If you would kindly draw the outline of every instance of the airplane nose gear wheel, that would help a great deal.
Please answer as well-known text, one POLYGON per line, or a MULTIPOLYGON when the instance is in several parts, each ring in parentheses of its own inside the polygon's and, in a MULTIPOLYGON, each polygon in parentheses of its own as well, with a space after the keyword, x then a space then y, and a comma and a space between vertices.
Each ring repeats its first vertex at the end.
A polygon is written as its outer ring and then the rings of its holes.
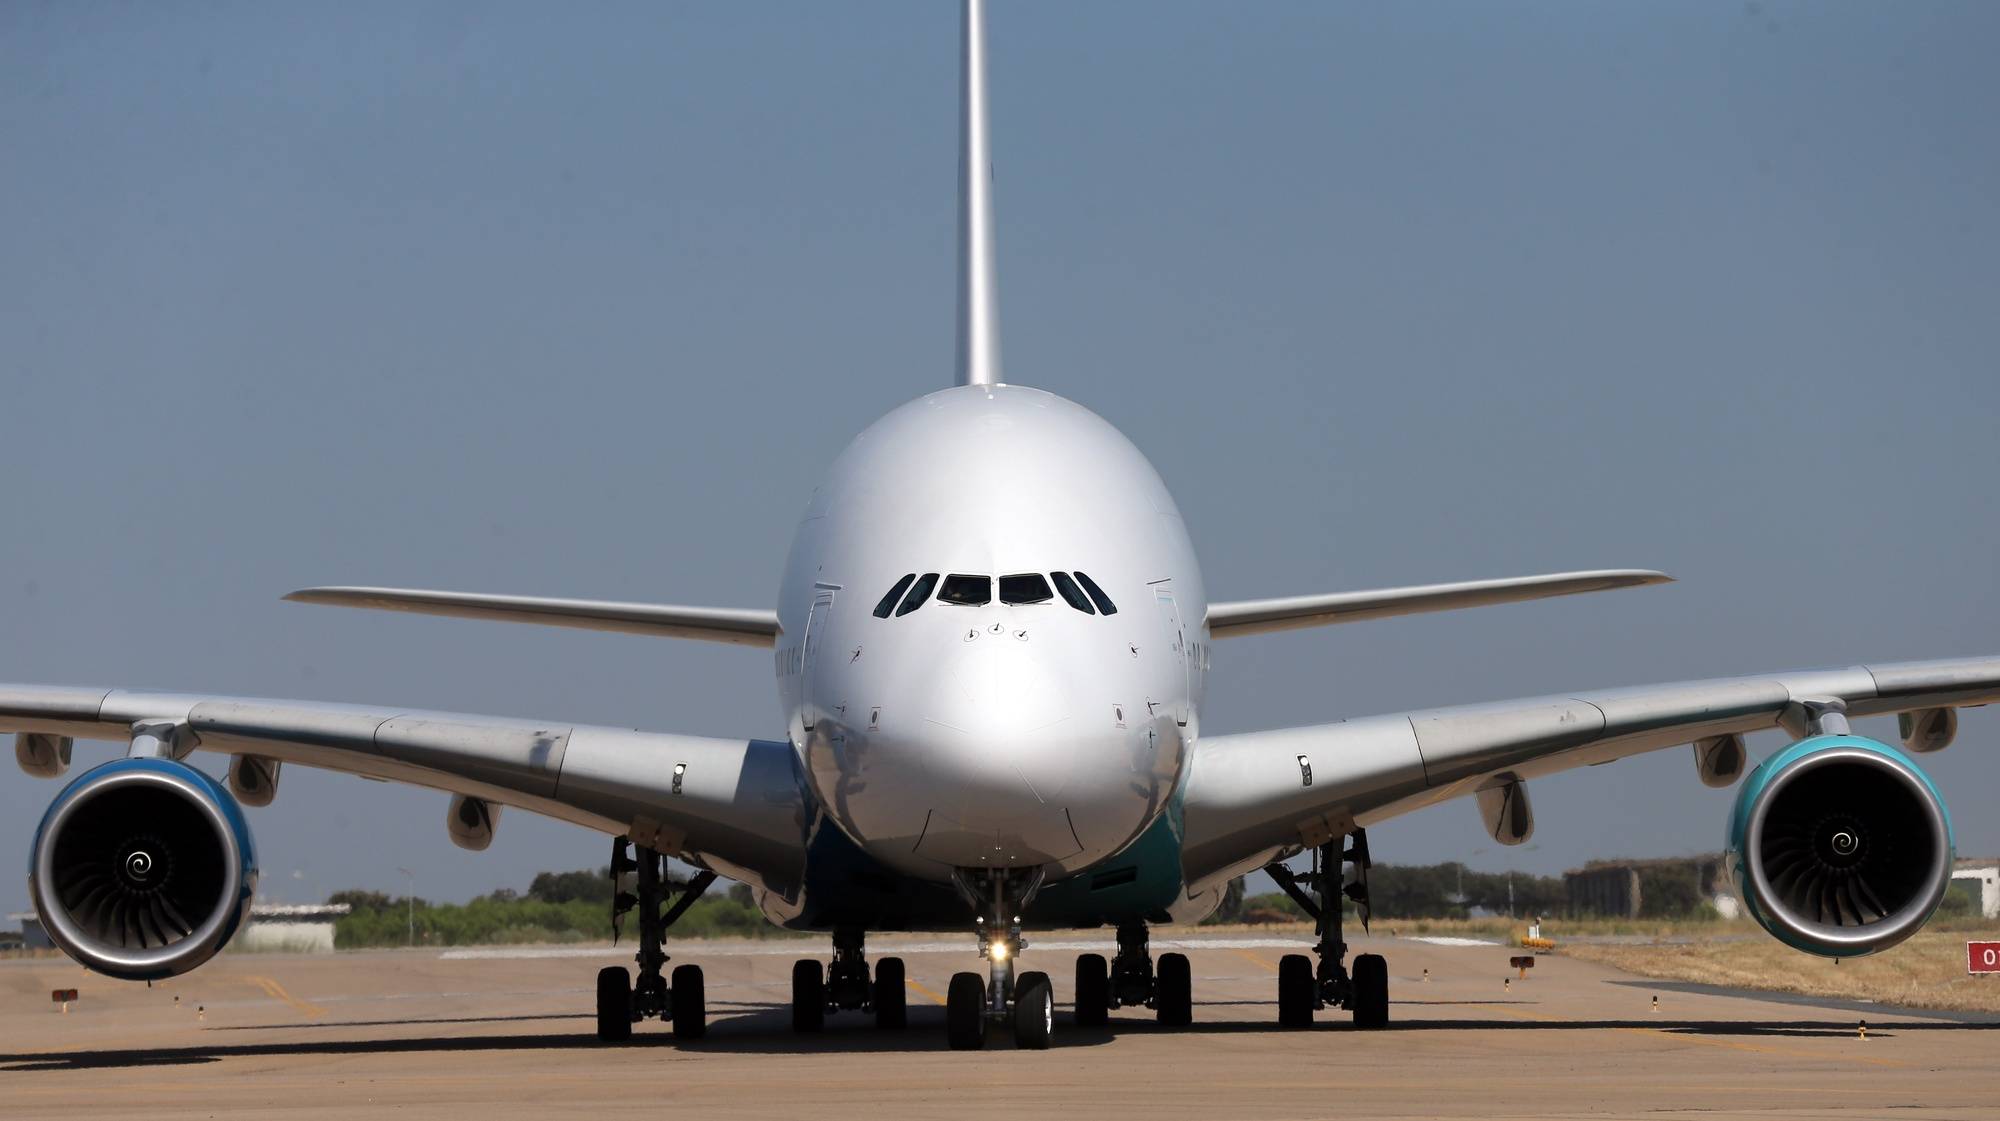
POLYGON ((989 964, 989 979, 983 983, 973 972, 954 975, 947 996, 948 1040, 954 1050, 982 1048, 990 1024, 1013 1025, 1018 1046, 1029 1049, 1046 1049, 1053 1023, 1052 987, 1045 972, 1023 972, 1016 981, 1015 964, 1019 954, 1029 943, 1022 937, 1021 916, 1041 885, 1044 874, 1040 868, 1028 870, 961 869, 954 874, 954 884, 973 911, 981 955, 989 964))
POLYGON ((954 975, 950 983, 947 996, 947 1033, 950 1047, 955 1050, 976 1050, 984 1047, 987 1023, 985 983, 975 973, 962 972, 954 975))
POLYGON ((1015 995, 1013 1017, 1017 1047, 1038 1050, 1048 1048, 1053 1025, 1053 1000, 1050 981, 1045 973, 1031 972, 1023 975, 1015 995))

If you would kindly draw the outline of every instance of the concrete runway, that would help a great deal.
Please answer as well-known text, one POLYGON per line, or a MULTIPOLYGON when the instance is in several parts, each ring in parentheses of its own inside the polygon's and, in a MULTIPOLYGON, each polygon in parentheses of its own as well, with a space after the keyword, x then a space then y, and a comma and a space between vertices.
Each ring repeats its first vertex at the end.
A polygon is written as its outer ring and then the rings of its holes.
MULTIPOLYGON (((630 1045, 607 1048, 594 1041, 591 988, 596 968, 629 959, 629 949, 533 956, 442 957, 437 950, 312 956, 227 954, 189 976, 149 988, 95 978, 63 960, 0 962, 0 1116, 9 1119, 410 1115, 497 1118, 645 1111, 659 1116, 937 1118, 1046 1116, 1256 1118, 1466 1116, 1497 1118, 1680 1116, 2000 1118, 2000 1022, 1832 1007, 1646 982, 1593 964, 1544 956, 1526 981, 1507 985, 1509 948, 1364 938, 1356 951, 1386 953, 1391 972, 1392 1028, 1364 1034, 1331 1012, 1310 1032, 1275 1027, 1275 971, 1286 940, 1237 935, 1191 939, 1197 1021, 1191 1029, 1160 1030, 1143 1009, 1116 1012, 1111 1030, 1074 1028, 1060 1004, 1054 1048, 1019 1052, 1002 1031, 979 1053, 946 1050, 940 999, 952 972, 979 966, 971 938, 871 939, 870 953, 900 952, 909 966, 911 1028, 881 1033, 858 1013, 830 1017, 824 1035, 798 1038, 788 1030, 791 958, 820 952, 818 942, 676 943, 675 960, 704 966, 712 1030, 699 1044, 678 1047, 662 1024, 640 1024, 630 1045), (57 987, 81 991, 67 1015, 48 1000, 57 987)), ((1064 1003, 1077 945, 1109 940, 1086 934, 1034 937, 1022 963, 1051 973, 1064 1003)), ((1168 931, 1158 931, 1153 952, 1176 948, 1168 931)))

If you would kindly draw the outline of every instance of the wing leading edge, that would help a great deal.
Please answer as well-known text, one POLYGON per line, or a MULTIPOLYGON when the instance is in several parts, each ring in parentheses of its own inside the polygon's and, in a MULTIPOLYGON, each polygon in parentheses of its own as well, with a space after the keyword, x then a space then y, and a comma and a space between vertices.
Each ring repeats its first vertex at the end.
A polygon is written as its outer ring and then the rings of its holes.
POLYGON ((1238 637, 1316 626, 1523 601, 1672 582, 1672 577, 1654 570, 1598 570, 1249 601, 1211 603, 1206 618, 1212 638, 1238 637))
POLYGON ((303 589, 284 596, 287 601, 507 622, 528 623, 664 637, 686 638, 768 648, 774 646, 780 629, 776 613, 771 611, 470 593, 417 589, 334 586, 303 589))
POLYGON ((138 726, 175 728, 176 754, 197 749, 261 758, 439 789, 529 810, 614 835, 628 834, 652 847, 791 898, 802 872, 809 807, 788 745, 783 742, 695 737, 604 727, 350 705, 0 683, 0 732, 129 742, 138 726))
POLYGON ((2000 657, 1898 663, 1622 688, 1376 716, 1338 723, 1233 735, 1202 736, 1195 748, 1185 806, 1184 867, 1191 891, 1354 825, 1365 826, 1504 781, 1530 778, 1719 736, 1739 735, 1782 726, 1798 701, 1837 697, 1855 717, 1980 706, 2000 699, 2000 657))

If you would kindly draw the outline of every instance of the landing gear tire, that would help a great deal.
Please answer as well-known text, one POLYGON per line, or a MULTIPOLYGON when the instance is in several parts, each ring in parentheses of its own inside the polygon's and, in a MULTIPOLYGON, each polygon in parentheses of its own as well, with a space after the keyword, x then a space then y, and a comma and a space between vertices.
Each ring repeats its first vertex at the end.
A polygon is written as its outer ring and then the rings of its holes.
POLYGON ((685 965, 675 968, 671 976, 672 1027, 674 1036, 681 1040, 694 1040, 702 1038, 706 1032, 705 1011, 705 984, 701 967, 694 965, 685 965))
POLYGON ((823 964, 816 960, 802 959, 795 962, 792 973, 792 1024, 796 1033, 817 1033, 823 1029, 825 1012, 825 985, 823 964))
POLYGON ((1163 1026, 1178 1027, 1190 1025, 1192 1020, 1191 971, 1187 956, 1179 953, 1168 953, 1159 957, 1156 968, 1156 983, 1155 1008, 1158 1022, 1163 1026))
POLYGON ((1310 1028, 1313 1023, 1316 985, 1311 958, 1301 954, 1288 954, 1281 958, 1278 978, 1279 1000, 1279 1023, 1281 1027, 1296 1029, 1310 1028))
POLYGON ((1353 997, 1353 1015, 1356 1028, 1377 1029, 1385 1027, 1389 1021, 1388 998, 1388 978, 1385 959, 1381 955, 1365 954, 1354 957, 1352 965, 1353 997))
POLYGON ((977 1050, 984 1046, 986 1031, 986 989, 984 981, 975 973, 961 972, 953 976, 947 992, 947 1033, 950 1047, 955 1050, 977 1050))
POLYGON ((873 1003, 876 1026, 882 1029, 901 1029, 907 1026, 907 996, 904 961, 896 956, 879 959, 875 966, 873 1003))
POLYGON ((1024 973, 1016 989, 1014 1008, 1012 1013, 1017 1048, 1043 1051, 1049 1047, 1053 1023, 1053 1000, 1051 983, 1045 972, 1024 973))
POLYGON ((597 1036, 600 1041, 609 1043, 629 1041, 632 1031, 630 973, 625 967, 614 966, 601 969, 598 974, 596 995, 597 1036))
POLYGON ((1080 1026, 1105 1026, 1108 1022, 1109 1000, 1109 978, 1107 961, 1101 954, 1082 954, 1076 960, 1075 989, 1075 1021, 1080 1026))

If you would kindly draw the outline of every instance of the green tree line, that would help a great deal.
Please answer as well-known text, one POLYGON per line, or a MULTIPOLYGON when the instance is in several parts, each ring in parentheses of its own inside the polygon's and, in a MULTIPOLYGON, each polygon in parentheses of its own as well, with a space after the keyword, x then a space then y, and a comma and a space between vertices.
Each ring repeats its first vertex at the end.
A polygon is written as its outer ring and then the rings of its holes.
MULTIPOLYGON (((537 874, 525 894, 504 888, 462 904, 439 903, 371 891, 349 890, 333 893, 328 902, 349 905, 352 911, 335 922, 335 945, 342 949, 403 946, 412 943, 428 946, 463 946, 489 944, 600 942, 612 938, 611 912, 612 886, 607 869, 537 874)), ((725 892, 710 890, 677 921, 672 931, 676 937, 768 937, 787 933, 772 926, 753 905, 749 887, 736 883, 725 892)), ((622 940, 636 939, 637 913, 631 910, 621 919, 622 940)))

